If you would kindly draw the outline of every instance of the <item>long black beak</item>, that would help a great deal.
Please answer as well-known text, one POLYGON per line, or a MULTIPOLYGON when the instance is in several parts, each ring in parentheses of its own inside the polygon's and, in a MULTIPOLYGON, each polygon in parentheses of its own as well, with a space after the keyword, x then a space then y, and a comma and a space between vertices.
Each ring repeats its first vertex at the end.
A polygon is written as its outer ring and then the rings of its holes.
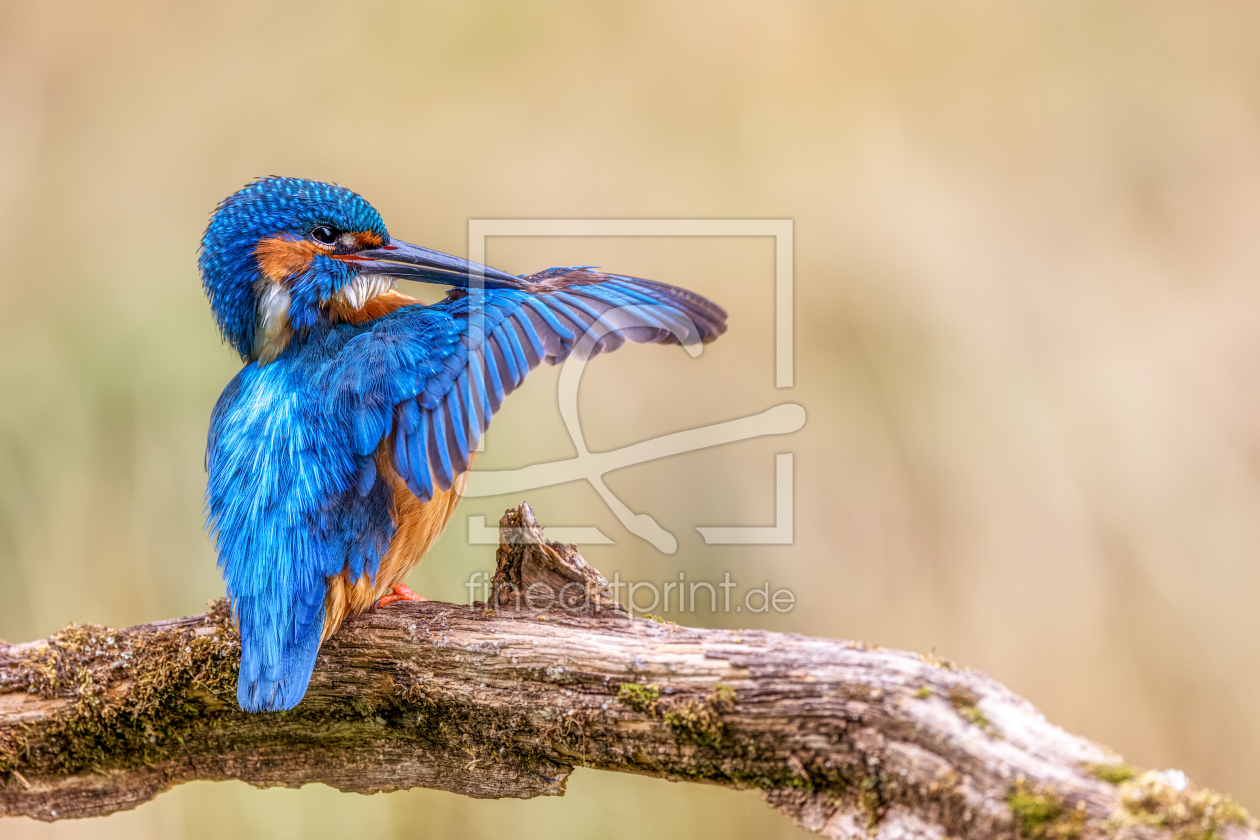
POLYGON ((457 257, 411 244, 392 238, 390 244, 377 248, 340 256, 339 258, 357 267, 360 273, 384 275, 405 279, 464 288, 482 286, 486 288, 524 288, 527 284, 520 278, 497 269, 457 257))

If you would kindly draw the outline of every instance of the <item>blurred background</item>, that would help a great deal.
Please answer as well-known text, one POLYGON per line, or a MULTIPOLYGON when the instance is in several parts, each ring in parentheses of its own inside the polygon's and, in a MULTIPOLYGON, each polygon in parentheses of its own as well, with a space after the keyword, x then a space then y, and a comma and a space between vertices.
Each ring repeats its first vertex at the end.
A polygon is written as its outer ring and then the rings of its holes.
MULTIPOLYGON (((196 247, 214 203, 256 176, 282 174, 337 181, 364 194, 400 238, 465 255, 469 218, 790 218, 796 223, 795 387, 774 388, 773 241, 767 238, 494 238, 487 261, 513 272, 584 263, 690 287, 728 307, 731 331, 695 360, 675 348, 635 347, 595 361, 580 397, 586 438, 596 451, 797 402, 809 413, 803 430, 635 466, 607 476, 614 493, 676 535, 680 550, 667 556, 625 531, 586 483, 468 502, 410 584, 426 596, 466 601, 469 575, 493 568, 493 547, 468 544, 467 521, 528 499, 546 525, 597 526, 616 543, 582 550, 609 577, 646 581, 731 579, 795 592, 792 612, 669 614, 685 623, 794 631, 936 653, 992 674, 1068 729, 1107 744, 1141 767, 1174 767, 1256 809, 1260 801, 1260 292, 1260 8, 1241 2, 694 3, 199 3, 0 0, 0 596, 0 638, 34 640, 72 621, 120 626, 200 611, 224 591, 202 526, 203 452, 210 407, 240 363, 219 340, 196 273, 196 247), (705 546, 694 526, 774 524, 774 453, 795 452, 794 545, 705 546)), ((425 790, 364 797, 323 788, 259 791, 237 783, 185 785, 132 812, 79 823, 0 822, 3 838, 448 836, 593 837, 802 837, 753 794, 579 770, 562 799, 488 803, 425 790)), ((556 370, 542 369, 504 406, 478 467, 505 469, 574 454, 555 405, 556 370)))

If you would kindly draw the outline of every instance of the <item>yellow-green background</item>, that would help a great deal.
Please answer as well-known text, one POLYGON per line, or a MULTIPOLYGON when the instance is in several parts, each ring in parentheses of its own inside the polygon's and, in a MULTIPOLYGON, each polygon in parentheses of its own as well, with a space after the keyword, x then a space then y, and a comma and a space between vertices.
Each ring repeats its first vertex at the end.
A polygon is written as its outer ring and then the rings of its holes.
MULTIPOLYGON (((464 254, 469 217, 776 217, 796 220, 796 388, 773 388, 772 249, 769 239, 493 239, 488 259, 513 273, 584 262, 689 286, 729 307, 731 331, 694 361, 675 349, 632 348, 596 362, 582 390, 585 432, 596 450, 799 401, 810 416, 803 431, 633 467, 608 477, 615 492, 679 536, 679 553, 666 557, 629 535, 582 483, 523 494, 552 525, 598 525, 618 543, 585 552, 604 573, 648 581, 721 577, 794 589, 799 606, 786 616, 694 615, 691 623, 763 626, 940 653, 998 677, 1067 728, 1106 743, 1140 766, 1176 767, 1256 808, 1260 801, 1260 249, 1260 9, 1246 2, 802 3, 208 3, 1 1, 0 25, 0 636, 13 641, 42 637, 69 621, 124 625, 197 611, 223 591, 202 526, 203 443, 210 406, 239 364, 219 342, 195 273, 196 246, 213 203, 255 176, 283 173, 342 182, 370 198, 399 237, 464 254), (693 526, 772 523, 774 452, 796 452, 796 544, 773 548, 705 547, 693 526)), ((0 820, 0 837, 576 837, 790 836, 797 833, 749 794, 578 770, 564 799, 489 804, 424 790, 362 798, 318 787, 260 792, 240 784, 188 784, 133 812, 77 824, 0 820)), ((555 370, 538 372, 496 419, 482 467, 513 467, 572 453, 555 407, 555 370)), ((458 600, 470 572, 491 567, 491 549, 466 546, 463 515, 411 582, 428 595, 458 600)), ((461 510, 493 520, 516 498, 469 500, 461 510)))

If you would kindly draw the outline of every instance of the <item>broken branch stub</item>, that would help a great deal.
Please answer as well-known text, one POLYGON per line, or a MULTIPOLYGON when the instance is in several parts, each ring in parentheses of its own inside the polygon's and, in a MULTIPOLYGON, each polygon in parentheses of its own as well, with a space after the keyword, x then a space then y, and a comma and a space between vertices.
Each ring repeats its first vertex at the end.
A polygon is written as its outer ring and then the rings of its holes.
POLYGON ((564 545, 546 539, 529 504, 523 503, 516 508, 509 509, 500 520, 500 545, 496 553, 496 571, 492 579, 489 605, 497 609, 534 611, 557 609, 569 614, 628 618, 625 607, 616 601, 607 580, 582 557, 574 545, 564 545))

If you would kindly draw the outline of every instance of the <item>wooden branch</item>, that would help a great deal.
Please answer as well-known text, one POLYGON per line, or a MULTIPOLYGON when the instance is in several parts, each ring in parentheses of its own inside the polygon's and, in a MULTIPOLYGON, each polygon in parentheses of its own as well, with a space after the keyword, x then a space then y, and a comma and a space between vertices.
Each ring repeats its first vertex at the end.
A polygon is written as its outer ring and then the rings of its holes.
POLYGON ((46 820, 103 815, 132 807, 183 781, 239 779, 261 787, 319 783, 365 793, 424 786, 480 797, 560 795, 574 766, 760 789, 767 803, 825 837, 1240 838, 1260 838, 1256 824, 1230 799, 1187 783, 1178 773, 1135 772, 1111 752, 1051 725, 1033 706, 982 674, 931 657, 818 638, 758 631, 701 630, 628 617, 612 599, 605 582, 572 548, 545 542, 527 505, 505 514, 492 605, 400 604, 350 620, 322 649, 306 700, 289 713, 246 715, 237 710, 233 694, 240 646, 222 601, 207 614, 120 630, 72 626, 44 641, 0 647, 0 813, 46 820), (563 601, 539 613, 549 594, 563 601))

